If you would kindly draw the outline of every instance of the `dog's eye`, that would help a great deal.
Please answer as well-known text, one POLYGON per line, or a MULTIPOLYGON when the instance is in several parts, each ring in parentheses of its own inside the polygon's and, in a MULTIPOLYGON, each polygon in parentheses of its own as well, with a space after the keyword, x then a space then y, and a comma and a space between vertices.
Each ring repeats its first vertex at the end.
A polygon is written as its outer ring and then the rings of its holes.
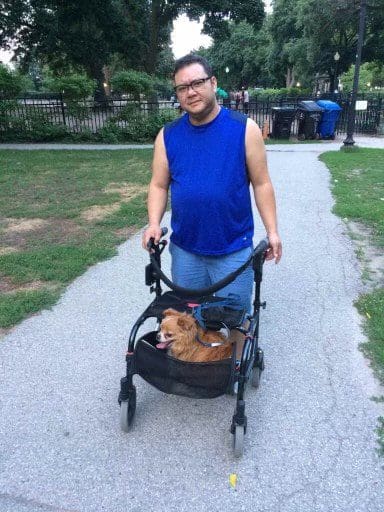
POLYGON ((165 333, 164 334, 164 335, 166 339, 171 338, 172 338, 172 333, 167 332, 165 333))

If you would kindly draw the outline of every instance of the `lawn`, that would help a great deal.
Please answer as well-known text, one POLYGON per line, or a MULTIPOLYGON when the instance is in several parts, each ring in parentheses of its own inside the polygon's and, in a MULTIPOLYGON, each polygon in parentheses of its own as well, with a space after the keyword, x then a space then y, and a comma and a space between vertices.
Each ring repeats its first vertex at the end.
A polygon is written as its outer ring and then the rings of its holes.
POLYGON ((80 275, 91 265, 116 253, 116 246, 146 222, 146 191, 150 176, 150 164, 153 150, 103 151, 23 151, 1 150, 0 158, 0 329, 9 328, 29 315, 54 304, 67 284, 80 275))
MULTIPOLYGON (((332 178, 332 191, 336 201, 334 209, 335 213, 349 222, 354 221, 364 228, 366 235, 364 239, 365 246, 363 259, 368 267, 372 266, 371 255, 378 254, 379 268, 374 272, 368 272, 371 291, 361 296, 355 305, 364 319, 364 326, 368 341, 361 346, 363 352, 371 359, 373 368, 380 381, 384 385, 384 269, 382 264, 383 260, 384 236, 384 150, 376 149, 359 149, 354 151, 327 152, 321 155, 321 160, 325 162, 331 172, 332 178)), ((378 430, 381 451, 384 455, 384 418, 381 418, 378 430)))

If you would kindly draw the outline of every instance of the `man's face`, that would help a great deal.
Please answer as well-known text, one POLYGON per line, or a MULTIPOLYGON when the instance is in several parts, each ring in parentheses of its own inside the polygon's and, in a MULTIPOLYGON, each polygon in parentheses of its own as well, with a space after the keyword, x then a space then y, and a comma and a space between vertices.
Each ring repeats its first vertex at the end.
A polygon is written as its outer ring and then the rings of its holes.
POLYGON ((209 78, 202 65, 195 63, 178 70, 174 78, 175 87, 186 86, 192 84, 192 86, 182 88, 176 92, 181 108, 187 112, 193 117, 198 118, 203 118, 212 111, 216 104, 216 99, 215 92, 217 84, 216 78, 212 77, 202 82, 201 80, 209 78))

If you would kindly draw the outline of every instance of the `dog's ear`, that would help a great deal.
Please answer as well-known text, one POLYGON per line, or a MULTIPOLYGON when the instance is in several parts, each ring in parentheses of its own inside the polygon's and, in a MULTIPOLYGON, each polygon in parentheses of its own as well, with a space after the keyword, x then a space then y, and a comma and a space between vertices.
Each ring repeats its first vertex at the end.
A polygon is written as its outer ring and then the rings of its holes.
POLYGON ((177 322, 180 327, 184 330, 187 331, 192 329, 195 325, 195 320, 192 316, 187 314, 188 313, 184 313, 178 318, 177 322))
POLYGON ((179 312, 171 308, 167 309, 168 310, 163 311, 163 317, 178 315, 180 314, 179 312))

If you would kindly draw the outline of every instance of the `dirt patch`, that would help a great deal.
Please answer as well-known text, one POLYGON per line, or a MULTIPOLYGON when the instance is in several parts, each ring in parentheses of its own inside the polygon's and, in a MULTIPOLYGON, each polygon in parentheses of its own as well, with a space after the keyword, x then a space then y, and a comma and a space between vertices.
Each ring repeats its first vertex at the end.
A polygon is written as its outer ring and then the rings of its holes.
POLYGON ((6 218, 5 220, 8 224, 4 229, 4 233, 22 233, 32 231, 39 230, 46 226, 50 222, 46 220, 38 218, 30 218, 32 219, 24 218, 17 219, 15 218, 6 218))
POLYGON ((5 329, 7 328, 0 328, 0 339, 10 332, 11 330, 11 328, 5 329))
POLYGON ((129 226, 131 227, 120 228, 122 229, 115 230, 115 234, 119 237, 126 239, 133 235, 137 232, 138 228, 134 226, 129 226))
POLYGON ((9 254, 13 253, 18 252, 18 249, 14 247, 10 246, 3 246, 1 247, 0 248, 0 256, 9 254))
POLYGON ((18 285, 14 284, 10 278, 6 277, 0 277, 0 293, 6 293, 24 291, 37 290, 47 285, 44 282, 37 280, 22 285, 18 285))
POLYGON ((81 218, 87 222, 99 221, 104 219, 104 218, 118 210, 122 204, 119 202, 110 205, 100 206, 95 205, 85 210, 81 213, 81 218))
POLYGON ((0 254, 8 254, 22 250, 37 248, 44 244, 60 244, 72 242, 79 239, 84 240, 85 234, 80 226, 71 220, 50 218, 51 219, 16 219, 21 222, 9 222, 0 235, 0 241, 2 245, 0 248, 0 254))
POLYGON ((104 190, 104 192, 109 193, 118 193, 121 197, 124 202, 126 202, 132 199, 138 195, 142 193, 147 192, 148 188, 147 185, 138 185, 126 183, 120 184, 122 183, 110 183, 104 190))
POLYGON ((347 221, 346 223, 348 227, 350 237, 351 237, 354 243, 365 273, 368 276, 366 280, 366 285, 372 285, 373 288, 384 285, 384 256, 383 251, 372 243, 373 236, 372 231, 368 227, 361 223, 353 221, 347 221))
POLYGON ((106 217, 117 211, 120 207, 122 203, 128 202, 137 196, 147 191, 147 186, 141 185, 136 185, 125 183, 110 183, 104 190, 105 193, 115 193, 120 194, 121 200, 110 205, 102 205, 104 206, 95 205, 88 208, 81 213, 81 218, 87 222, 91 222, 103 220, 106 217))

